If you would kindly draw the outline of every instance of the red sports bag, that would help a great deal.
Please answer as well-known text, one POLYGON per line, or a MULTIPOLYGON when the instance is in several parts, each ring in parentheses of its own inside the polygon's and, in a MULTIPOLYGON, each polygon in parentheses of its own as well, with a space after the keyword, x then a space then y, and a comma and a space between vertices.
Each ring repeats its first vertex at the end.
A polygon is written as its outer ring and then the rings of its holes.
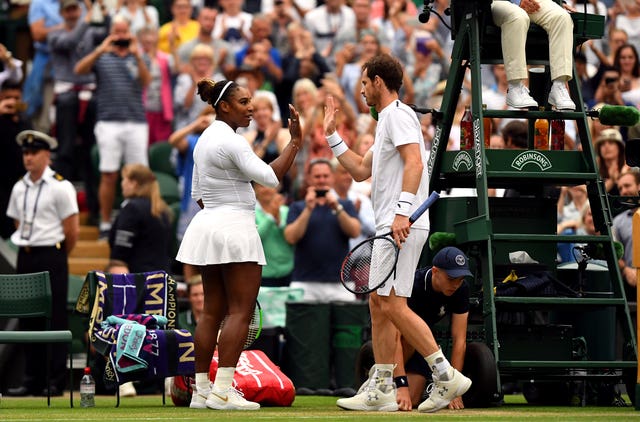
MULTIPOLYGON (((291 380, 269 359, 265 353, 259 350, 248 350, 242 352, 236 368, 234 379, 234 387, 241 391, 247 400, 257 402, 262 405, 273 406, 290 406, 295 398, 295 388, 291 380)), ((171 398, 176 406, 188 406, 191 399, 192 384, 193 380, 188 377, 175 377, 172 385, 171 398)), ((216 352, 212 360, 210 368, 210 379, 214 381, 218 366, 218 357, 216 352)))

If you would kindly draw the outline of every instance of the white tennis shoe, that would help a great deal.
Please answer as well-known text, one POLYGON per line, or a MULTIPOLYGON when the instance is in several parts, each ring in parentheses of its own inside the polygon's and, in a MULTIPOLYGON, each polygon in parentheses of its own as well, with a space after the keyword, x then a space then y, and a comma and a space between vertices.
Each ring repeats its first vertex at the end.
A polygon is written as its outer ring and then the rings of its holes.
POLYGON ((553 83, 548 99, 549 104, 553 105, 559 110, 567 110, 574 111, 576 107, 570 96, 568 91, 564 84, 553 83))
POLYGON ((390 412, 398 410, 397 397, 395 385, 377 385, 370 370, 369 378, 360 388, 355 396, 348 398, 342 398, 337 400, 337 405, 342 408, 348 410, 373 411, 385 411, 390 412))
POLYGON ((204 390, 200 390, 194 385, 191 402, 189 407, 193 409, 206 409, 206 401, 208 396, 211 391, 211 388, 204 390))
POLYGON ((233 387, 230 387, 225 390, 219 390, 214 385, 208 395, 205 403, 208 408, 216 410, 257 410, 261 408, 259 403, 249 401, 244 398, 243 393, 233 387))
POLYGON ((530 96, 528 88, 522 83, 516 86, 510 86, 507 93, 506 98, 506 102, 508 106, 516 108, 527 108, 538 107, 538 103, 530 96))
POLYGON ((429 397, 424 402, 419 405, 418 410, 421 412, 435 412, 448 406, 449 403, 455 398, 462 395, 470 388, 472 381, 454 368, 452 368, 452 374, 447 381, 439 380, 434 374, 433 379, 434 381, 433 388, 429 397))

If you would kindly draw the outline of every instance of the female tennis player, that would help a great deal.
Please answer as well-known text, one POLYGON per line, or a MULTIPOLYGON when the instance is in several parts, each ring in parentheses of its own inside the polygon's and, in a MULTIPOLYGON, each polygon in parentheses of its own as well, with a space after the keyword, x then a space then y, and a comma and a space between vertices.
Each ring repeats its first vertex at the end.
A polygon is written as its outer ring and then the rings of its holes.
POLYGON ((195 331, 195 356, 196 384, 189 407, 228 410, 255 410, 261 408, 258 403, 248 401, 232 385, 235 369, 248 332, 249 322, 253 314, 261 279, 261 268, 266 262, 255 222, 255 196, 250 181, 276 188, 292 164, 302 142, 298 111, 290 105, 289 128, 291 139, 278 158, 267 165, 256 155, 244 138, 236 133, 237 128, 249 126, 253 111, 250 91, 232 81, 213 82, 207 78, 197 83, 200 98, 213 106, 216 111, 216 119, 202 134, 194 151, 192 198, 198 202, 201 208, 187 228, 176 258, 180 262, 198 266, 202 274, 205 300, 204 311, 195 331), (216 345, 218 347, 219 365, 213 386, 209 380, 209 368, 216 345), (218 339, 217 334, 225 315, 227 318, 218 339))

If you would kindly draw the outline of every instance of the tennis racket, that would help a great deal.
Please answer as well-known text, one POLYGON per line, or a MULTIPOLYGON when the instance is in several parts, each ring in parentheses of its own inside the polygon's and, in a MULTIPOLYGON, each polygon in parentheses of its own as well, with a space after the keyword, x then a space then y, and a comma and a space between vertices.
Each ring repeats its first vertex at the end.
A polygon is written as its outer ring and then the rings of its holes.
MULTIPOLYGON (((367 239, 355 246, 347 255, 343 261, 340 274, 340 279, 344 287, 349 291, 356 294, 365 294, 374 291, 383 285, 395 271, 400 250, 391 236, 392 231, 385 234, 367 239), (374 272, 370 270, 372 262, 375 262, 374 272)), ((410 224, 414 223, 440 196, 435 190, 414 212, 409 219, 410 224)))
MULTIPOLYGON (((249 324, 249 328, 247 336, 244 343, 243 349, 246 350, 251 346, 260 335, 262 330, 263 318, 262 310, 259 302, 256 299, 256 304, 254 310, 251 320, 249 324)), ((227 317, 225 317, 220 326, 219 334, 226 321, 227 317)))

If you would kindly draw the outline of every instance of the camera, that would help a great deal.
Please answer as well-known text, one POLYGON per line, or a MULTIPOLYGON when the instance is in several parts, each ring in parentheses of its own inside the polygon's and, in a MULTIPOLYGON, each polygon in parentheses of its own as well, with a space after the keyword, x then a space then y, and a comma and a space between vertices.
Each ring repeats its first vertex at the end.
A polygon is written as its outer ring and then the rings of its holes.
POLYGON ((117 47, 129 47, 131 42, 131 39, 119 39, 112 41, 112 45, 116 46, 117 47))
POLYGON ((325 197, 328 191, 327 189, 317 189, 315 190, 316 194, 316 197, 325 197))
POLYGON ((605 82, 607 85, 612 84, 618 81, 618 78, 616 77, 606 77, 605 80, 605 82))

